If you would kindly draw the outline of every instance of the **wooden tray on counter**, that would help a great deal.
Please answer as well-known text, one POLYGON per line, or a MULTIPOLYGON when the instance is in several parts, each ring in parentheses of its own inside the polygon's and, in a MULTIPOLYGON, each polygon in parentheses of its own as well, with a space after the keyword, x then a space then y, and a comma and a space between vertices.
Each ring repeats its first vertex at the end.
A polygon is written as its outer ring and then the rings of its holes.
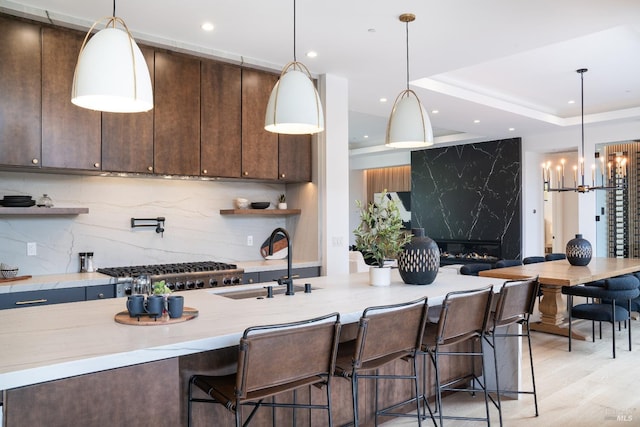
POLYGON ((25 275, 23 276, 18 276, 11 278, 4 278, 0 276, 0 283, 16 281, 29 279, 33 277, 30 275, 25 275))
POLYGON ((183 314, 180 318, 170 318, 166 315, 158 318, 153 318, 147 315, 143 315, 138 317, 130 317, 129 313, 127 310, 120 312, 115 315, 114 320, 118 323, 129 325, 144 326, 157 326, 184 322, 192 319, 198 316, 198 310, 190 307, 184 307, 183 314))

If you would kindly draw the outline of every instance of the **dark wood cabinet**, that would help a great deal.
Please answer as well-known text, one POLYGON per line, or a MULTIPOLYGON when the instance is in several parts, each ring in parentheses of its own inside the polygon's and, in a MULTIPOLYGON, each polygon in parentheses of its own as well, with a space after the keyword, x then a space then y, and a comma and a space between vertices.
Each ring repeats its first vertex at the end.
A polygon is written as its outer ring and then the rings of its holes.
POLYGON ((154 129, 154 172, 158 174, 179 175, 200 175, 200 62, 197 58, 169 52, 156 51, 155 56, 154 129))
POLYGON ((81 33, 46 27, 42 31, 42 167, 94 170, 100 170, 101 156, 101 113, 75 106, 70 99, 75 66, 83 39, 81 33))
POLYGON ((41 155, 41 59, 40 26, 0 16, 0 86, 0 164, 16 166, 39 166, 41 155))
MULTIPOLYGON (((102 170, 120 172, 153 173, 153 149, 154 111, 150 110, 146 112, 129 114, 125 113, 102 113, 102 170)), ((140 46, 149 70, 154 71, 154 51, 150 48, 140 46)), ((152 86, 155 73, 151 72, 152 86)))
POLYGON ((278 75, 261 71, 249 69, 243 69, 242 74, 242 178, 276 180, 278 171, 278 134, 269 132, 264 129, 266 107, 273 87, 278 79, 278 75))
POLYGON ((212 61, 201 60, 201 115, 200 119, 201 135, 201 176, 241 178, 242 146, 242 111, 242 72, 240 67, 212 61))
POLYGON ((311 181, 312 177, 311 164, 311 135, 286 135, 280 134, 278 146, 278 180, 286 182, 298 182, 311 181))

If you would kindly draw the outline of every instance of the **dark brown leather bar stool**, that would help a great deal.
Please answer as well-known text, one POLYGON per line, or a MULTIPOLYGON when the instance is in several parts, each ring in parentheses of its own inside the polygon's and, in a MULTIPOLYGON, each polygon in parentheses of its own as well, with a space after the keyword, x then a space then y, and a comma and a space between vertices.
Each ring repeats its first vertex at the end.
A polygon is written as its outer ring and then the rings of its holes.
MULTIPOLYGON (((489 399, 485 381, 479 378, 486 371, 482 341, 486 330, 491 307, 493 292, 493 285, 478 290, 450 292, 445 297, 437 324, 428 323, 423 344, 423 352, 425 359, 423 386, 423 396, 426 396, 426 359, 428 355, 435 370, 436 411, 439 419, 439 426, 443 426, 444 419, 449 419, 473 421, 484 421, 490 426, 489 405, 489 399), (454 415, 443 416, 442 399, 442 391, 475 393, 478 389, 472 386, 477 383, 484 395, 486 417, 466 417, 454 415), (472 372, 465 377, 452 379, 442 383, 443 373, 440 368, 440 360, 441 356, 452 357, 465 357, 480 358, 482 362, 482 373, 476 371, 477 362, 472 363, 472 372), (452 346, 467 342, 471 349, 467 351, 452 346)), ((426 397, 424 402, 431 413, 426 397)), ((432 413, 434 424, 436 420, 432 413)))
POLYGON ((353 425, 359 426, 358 404, 359 379, 376 379, 375 406, 375 425, 378 425, 378 415, 390 416, 417 417, 419 427, 421 425, 420 404, 422 399, 419 394, 415 354, 421 347, 427 316, 428 307, 426 297, 411 302, 382 306, 370 307, 365 309, 359 321, 356 339, 340 343, 335 374, 351 380, 353 401, 353 425), (415 397, 398 403, 383 409, 378 409, 378 379, 413 380, 415 397), (396 360, 407 360, 411 365, 409 374, 380 374, 379 369, 396 360), (393 412, 396 408, 411 402, 415 402, 417 414, 393 412))
POLYGON ((539 285, 537 276, 527 279, 506 281, 498 294, 495 309, 490 315, 488 331, 484 338, 494 351, 494 365, 496 376, 496 400, 492 399, 499 411, 500 426, 503 426, 501 394, 511 393, 518 394, 532 394, 534 398, 535 416, 539 415, 538 409, 534 369, 530 332, 529 319, 533 312, 538 292, 539 285), (529 354, 532 383, 532 391, 502 389, 499 384, 498 363, 499 351, 496 351, 496 338, 515 338, 520 339, 526 336, 529 354), (521 332, 506 331, 506 328, 520 324, 522 328, 521 332))
POLYGON ((331 410, 331 379, 334 371, 340 330, 339 313, 334 313, 320 317, 291 323, 251 327, 245 330, 239 344, 237 372, 226 376, 193 375, 190 379, 188 393, 188 426, 192 425, 192 402, 214 403, 222 405, 235 414, 235 427, 248 425, 258 409, 262 407, 275 407, 321 409, 327 410, 329 427, 333 425, 331 410), (313 385, 326 388, 326 404, 265 402, 264 400, 282 393, 313 385), (210 398, 193 398, 194 386, 205 392, 210 398), (254 407, 243 424, 242 406, 254 407), (283 361, 287 363, 277 364, 273 361, 283 361))

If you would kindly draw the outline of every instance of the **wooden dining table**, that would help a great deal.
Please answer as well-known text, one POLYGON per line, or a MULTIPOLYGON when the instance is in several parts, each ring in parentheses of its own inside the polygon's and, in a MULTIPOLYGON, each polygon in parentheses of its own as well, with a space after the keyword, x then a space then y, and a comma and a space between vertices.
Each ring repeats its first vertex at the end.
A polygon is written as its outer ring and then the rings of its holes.
MULTIPOLYGON (((640 271, 640 258, 611 258, 597 257, 592 259, 587 266, 573 266, 566 260, 551 261, 501 268, 492 269, 479 272, 480 276, 508 279, 520 279, 537 276, 542 290, 542 298, 539 304, 540 321, 531 323, 531 330, 545 332, 559 335, 568 336, 568 329, 565 324, 564 314, 566 310, 561 291, 562 286, 573 286, 587 283, 593 281, 640 271)), ((572 332, 572 338, 586 340, 586 336, 574 330, 572 332)))

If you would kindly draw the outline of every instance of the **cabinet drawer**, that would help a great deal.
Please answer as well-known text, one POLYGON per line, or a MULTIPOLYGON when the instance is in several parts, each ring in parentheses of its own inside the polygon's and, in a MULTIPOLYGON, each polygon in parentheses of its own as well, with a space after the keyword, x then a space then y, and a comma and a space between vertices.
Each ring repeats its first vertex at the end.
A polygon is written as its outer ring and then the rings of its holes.
POLYGON ((86 287, 86 300, 91 300, 111 298, 115 298, 115 289, 116 285, 112 284, 105 284, 107 285, 90 286, 86 287))
POLYGON ((20 292, 4 294, 0 295, 0 309, 18 308, 69 302, 81 301, 85 300, 85 287, 76 287, 78 288, 57 289, 37 291, 20 292))

